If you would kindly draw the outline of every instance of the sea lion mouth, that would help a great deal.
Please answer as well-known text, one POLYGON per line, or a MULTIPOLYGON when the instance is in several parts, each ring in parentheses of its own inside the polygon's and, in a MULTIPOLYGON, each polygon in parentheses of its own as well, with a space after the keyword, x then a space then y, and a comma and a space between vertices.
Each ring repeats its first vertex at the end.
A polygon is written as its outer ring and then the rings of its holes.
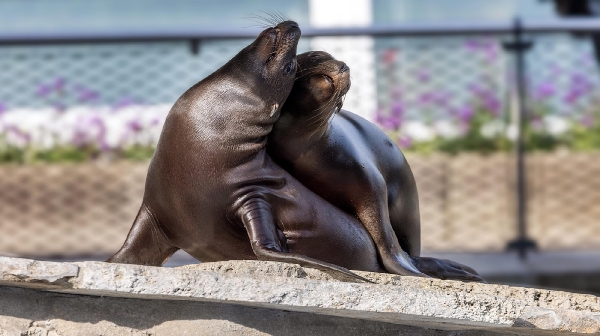
POLYGON ((274 42, 274 51, 278 54, 284 54, 291 50, 295 48, 301 34, 301 31, 297 23, 293 21, 285 21, 274 27, 276 34, 274 42))

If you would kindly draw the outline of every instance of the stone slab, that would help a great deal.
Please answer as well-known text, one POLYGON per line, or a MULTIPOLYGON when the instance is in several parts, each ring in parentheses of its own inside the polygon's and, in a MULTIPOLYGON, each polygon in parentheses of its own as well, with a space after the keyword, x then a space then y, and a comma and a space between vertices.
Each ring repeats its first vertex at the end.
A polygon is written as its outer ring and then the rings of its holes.
POLYGON ((428 328, 468 330, 484 329, 511 330, 509 334, 517 334, 517 330, 592 333, 600 332, 600 298, 595 296, 539 289, 468 283, 363 272, 356 272, 375 283, 361 283, 342 281, 320 271, 301 267, 297 265, 254 261, 232 261, 191 265, 175 268, 164 268, 96 262, 56 263, 4 257, 0 257, 0 279, 2 285, 41 288, 50 291, 90 295, 159 300, 177 300, 242 305, 264 309, 274 309, 324 315, 385 321, 428 328))

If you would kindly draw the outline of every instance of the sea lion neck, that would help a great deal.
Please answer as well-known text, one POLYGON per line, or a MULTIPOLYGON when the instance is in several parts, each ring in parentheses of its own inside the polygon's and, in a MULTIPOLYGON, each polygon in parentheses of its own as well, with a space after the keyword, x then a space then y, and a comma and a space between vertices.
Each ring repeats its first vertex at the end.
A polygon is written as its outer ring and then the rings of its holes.
POLYGON ((329 120, 330 118, 329 113, 327 118, 317 118, 309 119, 309 117, 297 114, 285 109, 285 105, 279 120, 273 125, 273 129, 269 136, 269 147, 273 147, 276 156, 286 156, 285 160, 293 161, 308 151, 325 136, 330 125, 329 120))

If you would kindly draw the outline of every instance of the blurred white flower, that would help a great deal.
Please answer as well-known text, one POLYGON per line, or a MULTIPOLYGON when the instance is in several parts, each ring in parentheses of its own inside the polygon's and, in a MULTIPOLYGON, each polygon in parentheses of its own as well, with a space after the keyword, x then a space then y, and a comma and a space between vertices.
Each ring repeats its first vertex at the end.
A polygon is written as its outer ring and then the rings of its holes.
POLYGON ((496 137, 500 135, 505 131, 506 127, 506 125, 500 120, 495 120, 482 125, 482 126, 480 130, 481 135, 486 138, 492 138, 496 137))
POLYGON ((544 116, 543 121, 546 131, 550 134, 554 136, 559 136, 565 133, 569 130, 570 126, 569 122, 567 119, 556 116, 544 116))
POLYGON ((518 132, 518 128, 516 124, 510 124, 506 129, 506 135, 509 140, 514 141, 517 139, 518 132))
POLYGON ((78 145, 95 145, 99 148, 106 149, 116 149, 130 145, 154 146, 157 142, 165 119, 172 105, 164 104, 151 106, 130 105, 115 109, 108 106, 95 107, 85 106, 74 106, 62 112, 52 109, 19 109, 9 110, 0 115, 0 134, 7 145, 22 148, 30 146, 45 149, 50 149, 56 146, 78 145))
POLYGON ((454 139, 460 136, 461 134, 459 127, 455 124, 448 120, 440 120, 435 122, 433 127, 438 136, 442 138, 449 139, 454 139))
POLYGON ((433 129, 422 122, 418 121, 407 121, 402 127, 402 134, 406 135, 415 141, 419 142, 420 141, 432 141, 435 137, 435 133, 433 129))

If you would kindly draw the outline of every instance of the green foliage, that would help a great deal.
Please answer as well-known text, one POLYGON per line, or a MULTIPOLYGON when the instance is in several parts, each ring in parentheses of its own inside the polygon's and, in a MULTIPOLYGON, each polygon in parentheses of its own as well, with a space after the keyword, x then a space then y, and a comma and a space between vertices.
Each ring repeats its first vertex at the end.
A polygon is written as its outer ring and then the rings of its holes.
POLYGON ((24 150, 14 147, 6 147, 0 149, 0 164, 5 163, 34 164, 32 163, 73 163, 90 161, 102 159, 111 160, 119 160, 123 159, 127 160, 140 161, 151 159, 155 149, 153 146, 135 146, 127 147, 118 151, 102 151, 98 148, 90 147, 61 146, 48 149, 42 149, 28 148, 24 150))
POLYGON ((581 125, 577 125, 572 128, 568 133, 566 137, 566 142, 571 149, 578 151, 589 151, 596 150, 600 149, 600 125, 597 124, 592 127, 588 128, 581 125))

